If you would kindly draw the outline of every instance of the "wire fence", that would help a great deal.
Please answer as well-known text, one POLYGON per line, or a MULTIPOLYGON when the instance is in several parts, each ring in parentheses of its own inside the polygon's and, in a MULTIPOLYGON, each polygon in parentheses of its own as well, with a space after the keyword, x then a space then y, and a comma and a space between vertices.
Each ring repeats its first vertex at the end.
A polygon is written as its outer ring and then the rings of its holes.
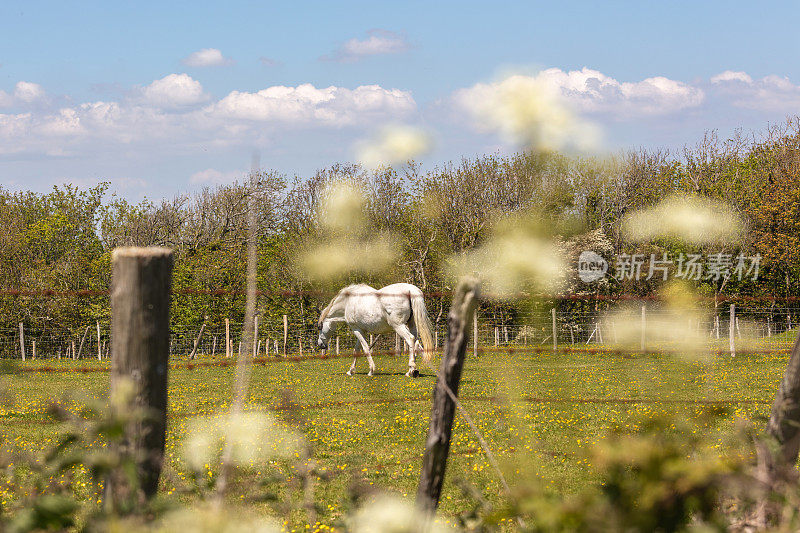
MULTIPOLYGON (((638 302, 621 301, 597 310, 577 310, 568 306, 557 306, 514 316, 512 320, 499 317, 493 312, 479 313, 471 332, 474 337, 473 348, 476 352, 493 349, 530 349, 576 350, 582 348, 656 352, 681 349, 680 340, 690 338, 709 350, 746 352, 787 350, 793 344, 800 307, 753 308, 724 305, 703 313, 677 313, 665 309, 656 302, 643 300, 638 302)), ((201 325, 173 324, 170 329, 170 356, 177 360, 211 356, 233 357, 242 352, 256 358, 295 358, 350 356, 357 351, 357 341, 343 325, 329 339, 328 351, 322 355, 316 347, 318 333, 315 321, 280 316, 258 316, 255 322, 246 326, 253 332, 255 340, 248 347, 242 344, 246 324, 221 317, 210 317, 201 325)), ((0 328, 0 359, 107 359, 113 356, 110 340, 110 325, 107 320, 88 323, 77 331, 34 321, 0 328)), ((399 337, 391 334, 369 337, 373 353, 400 354, 408 350, 399 337)), ((441 349, 446 339, 446 320, 441 316, 434 324, 435 349, 441 349)))

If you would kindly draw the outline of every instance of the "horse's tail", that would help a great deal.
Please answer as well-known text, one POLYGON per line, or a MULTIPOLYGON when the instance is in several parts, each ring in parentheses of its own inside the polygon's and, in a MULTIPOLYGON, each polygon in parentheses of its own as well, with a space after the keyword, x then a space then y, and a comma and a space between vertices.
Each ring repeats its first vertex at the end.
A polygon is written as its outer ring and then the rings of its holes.
POLYGON ((417 331, 418 336, 423 346, 425 361, 429 361, 435 348, 432 331, 433 327, 428 315, 425 305, 424 298, 422 292, 418 291, 410 295, 412 309, 414 321, 417 331))

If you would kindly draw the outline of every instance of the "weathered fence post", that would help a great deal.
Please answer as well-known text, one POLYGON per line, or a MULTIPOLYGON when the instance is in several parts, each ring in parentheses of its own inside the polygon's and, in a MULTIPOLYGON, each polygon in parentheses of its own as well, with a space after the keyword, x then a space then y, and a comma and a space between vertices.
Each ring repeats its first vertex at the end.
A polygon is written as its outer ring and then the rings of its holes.
POLYGON ((288 330, 288 319, 286 314, 284 314, 283 317, 283 328, 284 332, 283 341, 283 352, 284 358, 287 354, 288 330))
POLYGON ((395 341, 394 356, 400 356, 401 354, 401 349, 400 338, 398 334, 396 332, 395 337, 395 341))
MULTIPOLYGON (((89 334, 89 330, 92 329, 92 326, 86 326, 86 328, 83 332, 83 337, 81 337, 81 344, 79 348, 78 349, 78 354, 77 358, 80 359, 81 357, 81 352, 83 352, 83 343, 86 342, 86 338, 89 334)), ((86 350, 88 351, 89 349, 87 346, 86 350)))
POLYGON ((336 339, 336 354, 337 356, 340 355, 340 350, 339 337, 337 334, 336 339))
POLYGON ((552 319, 552 325, 553 347, 553 351, 556 352, 557 350, 557 334, 556 313, 556 309, 552 307, 551 311, 552 319))
POLYGON ((211 357, 213 358, 215 355, 216 346, 217 342, 217 336, 214 336, 213 339, 212 346, 212 350, 211 357))
POLYGON ((102 360, 102 356, 101 335, 99 319, 96 323, 97 345, 97 356, 99 361, 102 360))
POLYGON ((19 332, 20 342, 21 356, 22 362, 26 360, 25 344, 24 333, 24 326, 22 322, 20 322, 19 325, 19 332))
MULTIPOLYGON (((171 250, 158 247, 140 248, 118 248, 112 254, 111 333, 114 354, 111 373, 111 394, 128 382, 132 383, 134 393, 128 400, 130 410, 142 410, 146 415, 126 428, 124 447, 130 447, 140 455, 137 466, 140 488, 146 497, 156 494, 163 459, 166 429, 167 385, 169 346, 169 316, 173 255, 171 250)), ((124 473, 117 471, 110 476, 107 483, 107 496, 111 497, 110 506, 118 505, 121 500, 134 496, 124 473)))
POLYGON ((230 328, 229 319, 225 317, 225 357, 227 358, 231 357, 232 348, 231 344, 230 335, 230 328))
MULTIPOLYGON (((447 320, 448 334, 433 396, 433 403, 423 459, 422 471, 416 498, 417 507, 431 519, 439 503, 445 473, 451 438, 453 420, 456 406, 447 389, 457 396, 462 371, 469 338, 469 328, 470 318, 474 316, 479 296, 478 280, 466 279, 461 281, 455 291, 451 308, 447 320)), ((473 320, 473 331, 477 330, 473 320)))
POLYGON ((795 468, 800 448, 800 332, 795 340, 786 369, 775 396, 766 432, 768 438, 773 443, 761 442, 758 447, 759 473, 765 489, 765 495, 761 511, 761 522, 766 520, 771 511, 765 508, 770 497, 770 489, 774 488, 776 483, 789 481, 791 487, 796 484, 797 472, 795 468))
POLYGON ((499 330, 498 326, 495 326, 494 329, 494 345, 496 349, 499 345, 499 330))
POLYGON ((729 344, 730 352, 731 356, 735 356, 735 343, 734 338, 735 316, 735 304, 730 304, 729 317, 729 344))
POLYGON ((259 339, 258 330, 259 324, 258 315, 254 315, 254 326, 253 332, 254 330, 253 345, 253 358, 257 357, 258 353, 258 343, 259 339))
POLYGON ((202 324, 197 337, 194 342, 192 350, 189 357, 190 361, 195 359, 197 350, 202 338, 203 333, 206 325, 206 320, 209 318, 206 316, 202 324))

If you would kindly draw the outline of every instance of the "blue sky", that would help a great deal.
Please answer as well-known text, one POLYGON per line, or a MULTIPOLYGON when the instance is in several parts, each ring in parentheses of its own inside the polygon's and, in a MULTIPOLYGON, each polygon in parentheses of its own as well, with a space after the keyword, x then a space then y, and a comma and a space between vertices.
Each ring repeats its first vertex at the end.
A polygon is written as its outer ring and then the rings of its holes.
POLYGON ((147 195, 155 198, 237 178, 248 166, 253 149, 260 151, 263 166, 305 176, 323 165, 357 159, 359 142, 373 138, 386 124, 403 124, 424 130, 432 145, 418 157, 428 167, 465 156, 520 148, 480 106, 503 88, 507 75, 554 88, 578 118, 603 132, 594 150, 610 151, 639 146, 676 148, 699 141, 706 129, 718 129, 723 137, 737 127, 758 131, 800 111, 800 45, 795 26, 800 14, 798 2, 747 3, 743 2, 403 2, 136 2, 4 2, 0 6, 0 179, 4 188, 44 190, 64 182, 87 185, 108 179, 119 193, 134 199, 147 195))

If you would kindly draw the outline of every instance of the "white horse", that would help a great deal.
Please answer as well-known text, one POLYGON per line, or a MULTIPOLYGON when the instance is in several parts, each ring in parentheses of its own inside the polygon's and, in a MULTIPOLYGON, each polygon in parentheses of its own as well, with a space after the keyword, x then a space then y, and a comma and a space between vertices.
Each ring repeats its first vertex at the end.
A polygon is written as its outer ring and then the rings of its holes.
POLYGON ((409 369, 405 376, 416 377, 418 373, 416 366, 416 354, 421 350, 424 356, 429 357, 433 349, 432 326, 424 302, 422 291, 414 285, 403 283, 396 283, 377 290, 367 285, 357 284, 346 287, 338 293, 321 313, 317 324, 319 333, 317 347, 326 351, 333 327, 340 322, 346 322, 358 341, 355 358, 347 374, 352 376, 356 364, 359 344, 365 353, 370 369, 368 375, 373 376, 376 366, 371 356, 371 347, 367 340, 369 334, 379 335, 395 331, 409 347, 409 369))

